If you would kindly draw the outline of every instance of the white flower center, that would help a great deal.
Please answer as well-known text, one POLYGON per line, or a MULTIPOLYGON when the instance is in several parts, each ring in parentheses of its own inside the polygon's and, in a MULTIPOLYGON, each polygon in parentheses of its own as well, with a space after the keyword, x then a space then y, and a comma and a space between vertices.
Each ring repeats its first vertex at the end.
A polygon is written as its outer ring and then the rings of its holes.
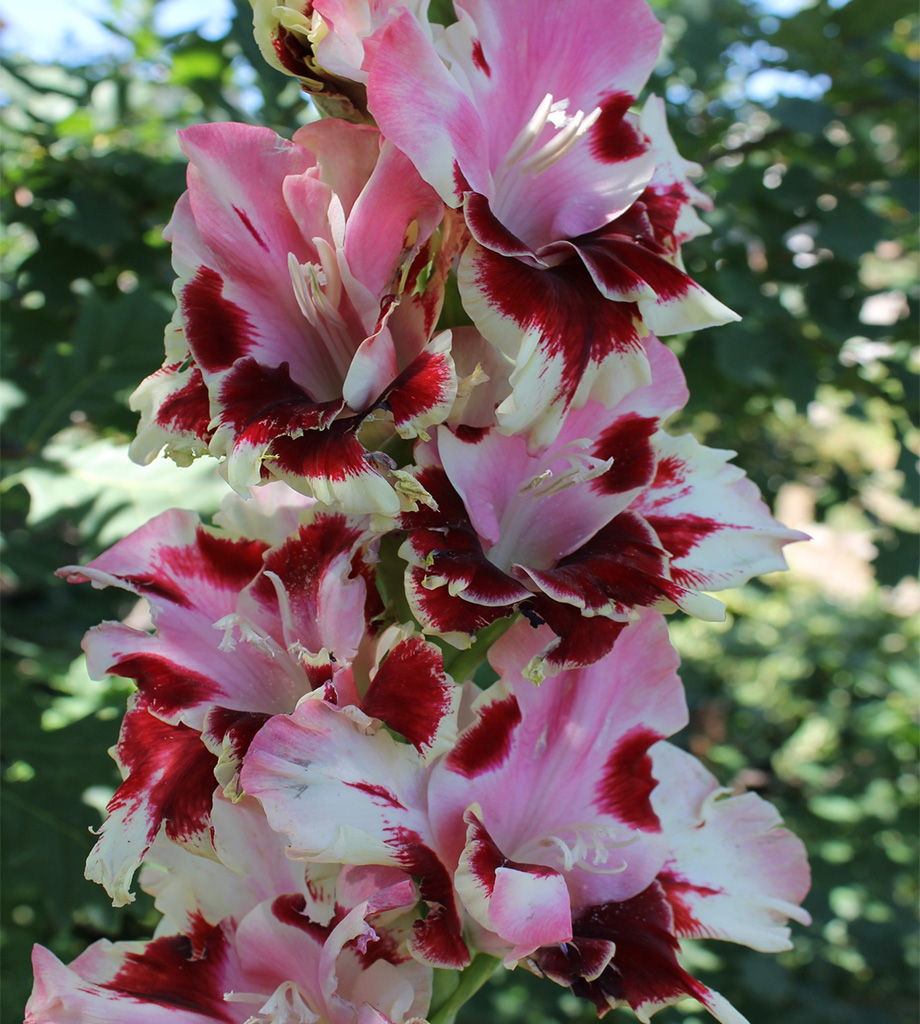
POLYGON ((578 139, 590 129, 601 114, 601 107, 596 107, 589 113, 579 110, 571 115, 567 114, 569 99, 554 101, 552 94, 547 93, 532 116, 510 146, 504 164, 506 170, 518 163, 521 172, 538 175, 554 164, 574 146, 578 139), (546 143, 532 152, 534 145, 548 123, 558 130, 546 143))
POLYGON ((338 310, 343 291, 342 280, 337 268, 334 251, 324 252, 320 245, 321 239, 315 239, 322 261, 321 266, 310 262, 301 265, 293 253, 288 253, 288 266, 295 297, 301 312, 322 340, 341 382, 345 379, 353 358, 355 347, 346 324, 338 310))
MULTIPOLYGON (((543 514, 533 503, 549 499, 574 486, 585 483, 605 473, 612 464, 612 459, 602 460, 588 453, 592 440, 583 438, 573 440, 532 461, 536 471, 523 481, 500 515, 500 539, 485 553, 488 560, 506 573, 516 563, 539 569, 547 568, 550 563, 538 536, 534 532, 534 517, 543 514)), ((547 507, 544 513, 551 518, 553 512, 547 507)), ((551 529, 545 536, 553 535, 551 529)))
POLYGON ((572 486, 589 481, 607 472, 613 464, 613 459, 602 460, 590 455, 586 451, 593 443, 591 439, 581 438, 572 441, 553 452, 551 457, 552 461, 562 458, 568 463, 568 468, 546 468, 523 483, 519 489, 519 495, 530 494, 546 497, 556 494, 572 486))
POLYGON ((562 870, 569 871, 576 867, 589 872, 599 874, 619 874, 627 869, 627 861, 621 857, 616 857, 612 852, 634 844, 639 837, 639 832, 633 832, 627 839, 620 838, 622 827, 615 825, 610 826, 594 822, 569 825, 552 834, 548 834, 532 840, 516 851, 513 859, 521 862, 544 863, 548 853, 557 864, 560 857, 562 870))

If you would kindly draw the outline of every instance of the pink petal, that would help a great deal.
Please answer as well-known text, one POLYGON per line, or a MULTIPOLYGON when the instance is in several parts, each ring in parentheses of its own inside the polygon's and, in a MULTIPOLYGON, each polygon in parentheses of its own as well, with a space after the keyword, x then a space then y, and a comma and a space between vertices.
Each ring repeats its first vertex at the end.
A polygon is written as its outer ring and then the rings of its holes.
POLYGON ((465 907, 477 921, 512 946, 505 959, 507 967, 532 953, 540 946, 566 941, 572 937, 570 900, 565 880, 559 873, 538 865, 512 862, 502 854, 472 809, 463 815, 468 827, 468 838, 455 875, 455 884, 465 907))
POLYGON ((348 217, 372 175, 380 155, 381 139, 379 131, 370 125, 352 123, 336 118, 324 118, 299 127, 293 136, 293 141, 314 156, 321 181, 340 199, 344 215, 348 217))
POLYGON ((780 818, 774 807, 754 794, 729 795, 693 757, 664 742, 652 751, 655 773, 663 780, 674 780, 660 786, 651 797, 670 839, 671 853, 659 879, 674 914, 676 935, 728 939, 768 953, 791 948, 787 917, 808 925, 810 917, 799 905, 811 886, 803 842, 780 826, 780 818))
POLYGON ((549 638, 547 629, 535 631, 526 622, 515 625, 491 649, 490 658, 502 681, 478 701, 477 718, 460 736, 454 752, 433 767, 429 796, 429 810, 440 848, 450 857, 459 855, 456 821, 474 800, 482 809, 476 815, 504 856, 515 862, 540 865, 565 874, 569 891, 581 900, 602 892, 632 895, 654 878, 664 860, 665 846, 648 797, 654 784, 645 750, 658 737, 672 733, 686 722, 686 711, 676 670, 677 660, 661 617, 651 613, 621 634, 610 657, 594 666, 545 679, 537 689, 525 676, 531 660, 549 638), (566 866, 562 847, 576 848, 580 831, 590 823, 591 845, 566 866), (640 727, 648 731, 640 750, 635 738, 640 727))
MULTIPOLYGON (((718 589, 739 585, 755 575, 787 568, 781 550, 786 543, 808 538, 803 533, 785 528, 771 517, 755 486, 739 468, 726 462, 734 453, 703 447, 689 435, 674 438, 661 434, 656 442, 661 456, 653 485, 631 507, 641 513, 671 556, 671 574, 676 584, 693 590, 718 589)), ((679 593, 674 599, 682 605, 679 593)))
POLYGON ((489 174, 487 163, 486 129, 474 105, 450 74, 416 19, 407 10, 391 23, 381 38, 368 79, 368 107, 383 132, 412 161, 422 178, 430 184, 448 205, 457 206, 465 190, 486 191, 489 174), (463 168, 460 178, 455 168, 463 168))
POLYGON ((346 224, 344 254, 351 272, 371 292, 378 296, 394 290, 391 285, 402 261, 429 238, 443 217, 443 204, 431 187, 424 182, 406 156, 385 139, 381 146, 379 159, 348 217, 346 224), (407 239, 407 232, 412 224, 414 237, 407 239))

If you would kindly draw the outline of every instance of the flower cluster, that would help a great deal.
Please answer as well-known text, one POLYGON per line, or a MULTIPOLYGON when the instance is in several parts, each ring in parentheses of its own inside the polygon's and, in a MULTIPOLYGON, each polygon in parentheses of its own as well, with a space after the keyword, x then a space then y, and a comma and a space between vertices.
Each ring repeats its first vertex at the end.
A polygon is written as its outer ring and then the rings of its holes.
POLYGON ((455 0, 456 20, 446 28, 428 21, 426 0, 253 0, 256 38, 267 60, 300 81, 326 116, 287 138, 244 124, 203 124, 181 133, 189 181, 168 228, 177 277, 164 366, 137 388, 135 460, 213 458, 232 489, 212 526, 179 509, 161 515, 86 566, 61 569, 68 581, 125 589, 147 603, 149 628, 103 622, 84 641, 91 673, 136 681, 114 753, 122 778, 86 869, 119 906, 131 901, 135 874, 164 917, 150 942, 96 943, 68 967, 38 946, 27 1024, 97 1021, 258 1024, 444 1024, 496 965, 533 971, 591 1001, 599 1013, 628 1004, 641 1019, 689 995, 725 1024, 744 1020, 724 998, 688 974, 678 958, 682 938, 721 938, 768 952, 786 948, 810 880, 802 846, 759 796, 726 792, 697 760, 669 741, 688 718, 664 612, 719 619, 723 607, 710 593, 784 567, 782 546, 802 536, 777 524, 731 455, 665 429, 688 395, 677 357, 656 337, 725 322, 735 315, 686 275, 680 246, 708 229, 695 211, 708 203, 667 133, 662 100, 636 101, 655 63, 662 29, 642 0, 585 0, 578 12, 550 0, 455 0), (432 1004, 434 971, 463 972, 456 992, 432 1004), (616 26, 601 38, 584 27, 616 26))

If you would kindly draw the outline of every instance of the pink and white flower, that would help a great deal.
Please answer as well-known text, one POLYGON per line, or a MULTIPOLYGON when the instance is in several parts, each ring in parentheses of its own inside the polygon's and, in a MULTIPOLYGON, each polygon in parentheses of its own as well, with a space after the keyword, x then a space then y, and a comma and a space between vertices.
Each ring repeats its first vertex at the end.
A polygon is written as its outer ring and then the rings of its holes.
MULTIPOLYGON (((85 567, 67 567, 60 572, 72 582, 91 581, 96 587, 117 586, 147 598, 152 613, 153 633, 109 622, 90 631, 84 643, 90 672, 98 678, 110 673, 136 680, 139 689, 129 703, 115 755, 124 780, 109 805, 109 815, 87 864, 87 877, 102 883, 118 906, 134 899, 127 886, 149 847, 160 833, 209 857, 213 849, 212 806, 216 790, 237 796, 239 759, 269 716, 292 711, 301 697, 314 690, 338 704, 360 704, 425 751, 447 743, 438 728, 458 695, 436 648, 408 630, 389 628, 378 636, 375 619, 382 609, 370 570, 376 542, 363 520, 307 509, 293 535, 270 547, 266 541, 240 539, 203 527, 192 512, 171 511, 155 519, 85 567)), ((290 525, 291 509, 282 505, 282 516, 290 525)))
POLYGON ((623 630, 608 658, 589 667, 561 673, 536 688, 523 676, 528 663, 548 638, 520 622, 497 643, 489 656, 501 679, 461 715, 461 731, 451 751, 426 759, 353 708, 339 709, 309 698, 290 716, 278 716, 266 725, 247 753, 242 775, 245 789, 261 801, 272 827, 288 836, 292 855, 314 863, 376 864, 404 869, 418 879, 420 896, 430 907, 411 943, 414 956, 438 966, 461 966, 468 961, 467 944, 504 957, 510 967, 520 960, 595 1000, 601 1009, 626 1001, 642 1014, 691 992, 726 1024, 740 1019, 724 1000, 682 972, 674 956, 679 938, 690 935, 726 938, 764 949, 787 948, 786 917, 808 921, 798 905, 809 884, 801 843, 781 829, 775 811, 754 795, 728 798, 696 761, 661 740, 686 724, 686 708, 664 620, 651 611, 623 630), (640 963, 645 947, 660 957, 649 974, 640 963))
POLYGON ((216 859, 203 860, 160 837, 150 855, 160 868, 147 868, 143 879, 167 914, 152 942, 97 942, 67 967, 39 945, 34 948, 35 988, 26 1009, 26 1024, 85 1024, 100 1020, 196 1024, 206 1021, 270 1024, 317 1021, 327 1024, 400 1024, 426 1012, 431 992, 431 972, 408 955, 406 911, 416 902, 412 880, 397 872, 341 872, 327 893, 318 893, 303 867, 284 858, 282 844, 254 802, 217 800, 214 809, 216 859))
POLYGON ((178 310, 168 331, 166 364, 137 390, 132 401, 142 418, 131 456, 146 464, 164 447, 182 463, 206 450, 223 460, 222 471, 239 492, 273 477, 346 511, 395 513, 400 507, 386 456, 366 451, 357 434, 373 409, 391 410, 392 430, 412 438, 448 416, 457 387, 447 331, 432 338, 453 249, 448 226, 437 232, 444 206, 407 160, 372 127, 327 121, 302 127, 290 143, 266 129, 237 124, 198 125, 181 133, 181 143, 190 161, 187 190, 166 232, 173 244, 178 310))
POLYGON ((643 0, 594 0, 580 6, 576 18, 567 6, 546 0, 494 5, 481 0, 455 0, 458 22, 435 36, 407 10, 389 21, 375 34, 368 83, 368 106, 385 136, 403 151, 449 207, 462 207, 471 238, 462 255, 458 276, 464 303, 479 330, 514 361, 513 393, 498 410, 503 430, 529 433, 536 443, 549 443, 557 434, 566 411, 594 398, 609 407, 649 377, 642 338, 647 329, 663 335, 733 320, 735 315, 687 277, 680 262, 679 243, 706 230, 691 206, 709 204, 685 177, 692 166, 678 157, 665 127, 662 102, 652 97, 639 117, 629 113, 656 61, 662 29, 643 0), (612 27, 612 33, 586 30, 590 25, 612 27))
POLYGON ((406 589, 413 612, 427 631, 439 633, 456 646, 468 646, 476 630, 519 609, 533 621, 548 622, 556 637, 531 666, 534 674, 587 664, 608 652, 623 625, 643 606, 677 607, 708 620, 723 617, 722 604, 702 592, 740 585, 755 574, 783 568, 782 545, 804 536, 775 522, 744 473, 726 461, 734 453, 704 448, 689 435, 670 437, 659 425, 686 402, 686 386, 675 356, 652 337, 647 343, 653 383, 633 391, 609 410, 594 401, 567 414, 555 442, 532 451, 521 436, 506 436, 496 428, 440 427, 433 441, 416 447, 417 479, 438 503, 438 511, 422 508, 399 518, 409 536, 399 552, 407 560, 406 589))

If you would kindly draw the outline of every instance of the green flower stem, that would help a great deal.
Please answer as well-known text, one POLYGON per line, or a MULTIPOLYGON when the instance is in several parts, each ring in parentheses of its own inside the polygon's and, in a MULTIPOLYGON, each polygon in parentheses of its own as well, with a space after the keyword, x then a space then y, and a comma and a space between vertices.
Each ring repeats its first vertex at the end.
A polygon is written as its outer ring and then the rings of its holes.
POLYGON ((459 984, 429 1016, 429 1024, 453 1024, 457 1013, 467 1001, 473 997, 492 975, 500 964, 499 960, 480 952, 474 956, 470 964, 459 976, 459 984))
POLYGON ((469 649, 458 651, 454 657, 449 659, 445 656, 445 670, 459 684, 470 678, 485 660, 491 646, 521 617, 518 612, 506 618, 500 619, 479 631, 469 649))

